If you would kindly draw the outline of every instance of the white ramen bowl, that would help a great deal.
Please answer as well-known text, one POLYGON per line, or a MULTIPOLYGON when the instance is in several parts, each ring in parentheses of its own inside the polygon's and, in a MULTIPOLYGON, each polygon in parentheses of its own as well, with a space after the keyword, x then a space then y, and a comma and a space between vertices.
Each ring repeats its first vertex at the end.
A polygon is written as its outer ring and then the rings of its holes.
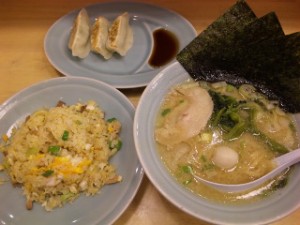
MULTIPOLYGON (((194 194, 175 180, 169 172, 161 160, 155 144, 154 135, 155 122, 159 109, 164 97, 173 86, 191 78, 179 63, 175 62, 159 73, 149 84, 142 95, 137 108, 134 120, 134 139, 139 159, 148 177, 161 194, 177 207, 189 214, 206 221, 215 224, 267 224, 283 218, 298 208, 300 204, 300 167, 298 164, 290 175, 288 185, 282 189, 278 190, 269 196, 257 202, 240 205, 227 205, 210 201, 194 194)), ((296 117, 298 128, 300 123, 300 119, 296 117)))

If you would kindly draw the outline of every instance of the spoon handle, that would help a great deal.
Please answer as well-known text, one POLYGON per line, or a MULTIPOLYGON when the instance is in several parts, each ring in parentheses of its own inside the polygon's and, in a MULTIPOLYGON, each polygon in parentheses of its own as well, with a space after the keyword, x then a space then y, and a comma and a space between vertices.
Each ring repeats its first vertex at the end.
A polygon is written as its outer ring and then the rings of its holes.
POLYGON ((284 167, 287 167, 292 165, 300 161, 300 149, 297 149, 278 157, 275 159, 274 160, 277 164, 280 167, 284 165, 284 167))

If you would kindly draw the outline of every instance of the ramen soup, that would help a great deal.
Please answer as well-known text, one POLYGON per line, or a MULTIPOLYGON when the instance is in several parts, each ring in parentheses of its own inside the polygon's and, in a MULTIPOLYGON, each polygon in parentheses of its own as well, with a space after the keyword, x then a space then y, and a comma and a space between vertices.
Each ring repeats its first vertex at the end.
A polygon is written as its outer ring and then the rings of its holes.
POLYGON ((232 202, 241 202, 257 200, 279 188, 283 188, 287 182, 289 169, 285 171, 279 176, 254 190, 237 193, 225 193, 215 190, 196 180, 195 175, 214 182, 230 184, 238 184, 252 181, 266 174, 276 166, 272 162, 273 158, 299 147, 295 123, 292 116, 286 113, 277 106, 275 102, 270 101, 261 94, 257 92, 252 85, 243 85, 235 87, 224 82, 212 83, 188 81, 173 88, 165 97, 160 107, 156 122, 155 135, 159 153, 163 162, 177 181, 195 193, 205 198, 227 203, 232 202))

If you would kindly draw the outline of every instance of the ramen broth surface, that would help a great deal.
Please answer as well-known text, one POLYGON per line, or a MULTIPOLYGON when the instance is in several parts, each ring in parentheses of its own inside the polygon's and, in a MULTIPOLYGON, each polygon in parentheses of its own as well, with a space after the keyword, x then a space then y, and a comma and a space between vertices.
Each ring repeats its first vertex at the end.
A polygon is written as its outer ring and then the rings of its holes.
MULTIPOLYGON (((260 137, 249 132, 244 132, 237 137, 230 140, 224 140, 224 136, 222 130, 212 126, 209 119, 205 128, 198 134, 190 138, 179 143, 162 144, 157 142, 158 150, 162 160, 167 168, 177 181, 189 189, 196 194, 208 199, 215 200, 227 203, 234 202, 252 201, 257 199, 268 190, 272 190, 272 184, 275 184, 278 179, 288 175, 280 176, 255 190, 238 193, 222 193, 206 186, 194 179, 193 174, 215 182, 231 184, 235 184, 249 182, 262 176, 274 168, 274 165, 271 160, 281 154, 272 150, 260 137), (220 168, 214 161, 214 155, 217 149, 225 147, 233 150, 238 157, 238 161, 233 167, 227 168, 220 168)), ((264 110, 258 111, 255 117, 255 123, 259 130, 269 137, 273 138, 287 149, 296 149, 298 146, 298 140, 294 123, 291 116, 283 112, 275 105, 264 97, 254 91, 253 87, 246 86, 246 92, 241 88, 235 88, 225 83, 209 84, 204 82, 199 84, 193 81, 188 81, 175 87, 166 95, 160 108, 156 123, 156 140, 159 134, 157 131, 162 127, 171 127, 166 123, 168 115, 170 118, 172 110, 183 104, 193 104, 188 102, 182 94, 184 89, 188 89, 199 85, 206 90, 212 90, 223 95, 230 96, 244 103, 253 102, 259 102, 264 110)), ((171 118, 171 121, 176 121, 181 118, 171 118)))

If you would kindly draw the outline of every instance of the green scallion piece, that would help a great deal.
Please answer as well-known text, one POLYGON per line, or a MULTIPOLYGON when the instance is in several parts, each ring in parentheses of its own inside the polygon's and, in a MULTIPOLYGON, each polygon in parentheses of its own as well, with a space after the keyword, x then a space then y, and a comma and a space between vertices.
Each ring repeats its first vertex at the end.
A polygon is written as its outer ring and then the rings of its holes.
POLYGON ((60 146, 49 146, 48 148, 48 152, 50 152, 50 154, 55 155, 59 155, 61 147, 60 149, 60 146))
POLYGON ((83 123, 79 120, 77 120, 76 119, 75 124, 80 125, 83 123))
POLYGON ((192 174, 193 172, 193 170, 191 166, 187 165, 183 166, 182 167, 182 171, 185 173, 192 174))
POLYGON ((107 122, 110 123, 116 120, 116 118, 112 117, 114 118, 107 119, 107 122))
POLYGON ((200 156, 201 161, 206 162, 207 162, 207 160, 205 156, 203 155, 200 156))
POLYGON ((62 138, 62 140, 67 141, 69 138, 69 133, 66 129, 63 133, 62 138))
POLYGON ((116 145, 117 150, 119 151, 121 149, 122 145, 122 141, 120 140, 118 140, 118 143, 116 145))
POLYGON ((42 174, 44 177, 48 177, 50 176, 55 172, 53 170, 47 170, 42 174))
POLYGON ((170 113, 171 109, 169 108, 167 108, 163 110, 161 114, 163 116, 168 115, 166 114, 170 113))
POLYGON ((182 183, 185 185, 187 185, 191 183, 193 181, 190 179, 188 180, 186 180, 182 183))
POLYGON ((111 150, 116 148, 118 152, 121 148, 122 146, 122 141, 121 140, 117 140, 117 142, 115 139, 114 141, 110 141, 109 143, 109 147, 111 150))

